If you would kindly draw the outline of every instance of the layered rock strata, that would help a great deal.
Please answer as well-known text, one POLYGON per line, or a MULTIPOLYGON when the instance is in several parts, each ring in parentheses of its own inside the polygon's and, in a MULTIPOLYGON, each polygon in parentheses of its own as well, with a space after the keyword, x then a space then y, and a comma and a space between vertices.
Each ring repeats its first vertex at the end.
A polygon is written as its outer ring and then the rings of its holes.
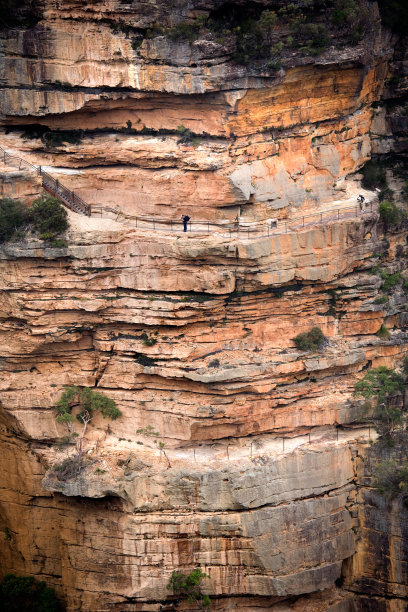
MULTIPOLYGON (((363 214, 343 215, 361 189, 357 172, 372 155, 406 150, 403 98, 406 90, 406 56, 395 36, 381 26, 376 4, 361 2, 361 10, 371 9, 367 33, 356 46, 339 48, 333 34, 328 48, 315 58, 298 50, 283 52, 281 69, 237 64, 228 46, 210 35, 192 42, 171 39, 171 27, 223 9, 219 3, 93 3, 44 1, 37 25, 2 31, 1 145, 43 167, 94 206, 90 220, 71 213, 66 247, 55 247, 30 235, 2 246, 0 254, 1 386, 0 418, 4 467, 0 489, 1 573, 33 574, 55 587, 70 611, 128 611, 191 610, 191 604, 179 600, 165 587, 173 570, 188 572, 199 565, 210 577, 202 583, 214 610, 339 611, 366 610, 370 597, 380 611, 400 612, 405 604, 403 526, 371 490, 371 455, 364 474, 361 460, 376 437, 353 394, 354 384, 370 366, 397 367, 407 352, 405 271, 408 252, 405 223, 387 230, 379 216, 375 191, 363 191, 372 206, 363 214), (73 453, 63 426, 56 422, 54 407, 65 385, 90 386, 115 400, 123 415, 113 423, 96 416, 87 430, 84 469, 74 478, 65 477, 52 468, 73 453), (290 231, 233 235, 224 230, 191 234, 136 228, 128 220, 137 217, 171 220, 186 212, 199 221, 279 219, 279 231, 286 220, 290 231), (299 352, 292 338, 314 326, 320 327, 326 339, 318 352, 299 352), (292 224, 297 216, 341 210, 325 223, 292 224), (379 552, 371 553, 380 532, 389 565, 374 575, 379 552), (399 281, 384 290, 384 278, 399 271, 399 281)), ((3 167, 3 194, 29 198, 39 191, 38 178, 3 167)), ((276 41, 291 33, 277 23, 276 41)), ((264 3, 262 9, 280 9, 281 3, 264 3)), ((396 194, 403 187, 401 177, 394 178, 396 194)))

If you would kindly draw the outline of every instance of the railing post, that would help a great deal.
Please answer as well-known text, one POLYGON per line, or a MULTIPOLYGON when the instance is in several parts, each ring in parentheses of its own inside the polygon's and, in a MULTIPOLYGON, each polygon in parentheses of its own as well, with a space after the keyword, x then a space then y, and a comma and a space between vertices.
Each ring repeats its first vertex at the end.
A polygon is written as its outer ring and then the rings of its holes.
POLYGON ((135 219, 136 225, 135 225, 137 229, 137 216, 135 219))
POLYGON ((356 217, 358 216, 358 207, 357 206, 355 207, 356 217))
POLYGON ((305 224, 305 219, 303 215, 303 228, 305 224))
POLYGON ((320 224, 322 224, 322 213, 320 213, 320 224))

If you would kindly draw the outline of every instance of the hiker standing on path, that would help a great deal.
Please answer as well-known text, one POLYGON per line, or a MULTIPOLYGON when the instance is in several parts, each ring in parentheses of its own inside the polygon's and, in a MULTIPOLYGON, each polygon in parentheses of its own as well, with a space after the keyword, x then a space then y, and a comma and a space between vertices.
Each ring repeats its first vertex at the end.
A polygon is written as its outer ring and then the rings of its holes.
POLYGON ((188 222, 190 219, 190 217, 186 215, 182 215, 183 226, 184 228, 184 232, 187 232, 187 226, 188 222))
POLYGON ((357 198, 358 203, 359 201, 360 206, 360 210, 364 209, 363 208, 363 205, 365 201, 365 197, 364 196, 360 194, 357 198))

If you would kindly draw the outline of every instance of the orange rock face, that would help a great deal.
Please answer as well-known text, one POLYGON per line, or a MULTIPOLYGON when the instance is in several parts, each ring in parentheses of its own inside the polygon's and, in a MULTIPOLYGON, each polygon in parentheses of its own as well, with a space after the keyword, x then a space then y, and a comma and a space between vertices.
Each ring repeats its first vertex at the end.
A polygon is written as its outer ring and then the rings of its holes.
MULTIPOLYGON (((360 213, 355 201, 361 187, 355 174, 375 151, 392 146, 393 137, 380 104, 392 54, 389 35, 377 23, 356 47, 336 48, 334 43, 318 58, 289 51, 280 70, 238 65, 214 37, 193 42, 172 40, 165 28, 214 9, 213 3, 170 6, 166 3, 64 2, 46 1, 40 22, 27 31, 20 28, 1 32, 5 85, 2 91, 0 146, 44 168, 93 206, 91 219, 70 212, 66 246, 55 246, 31 234, 0 246, 0 428, 3 463, 0 492, 0 574, 34 575, 56 588, 70 612, 192 610, 190 603, 178 599, 166 586, 173 571, 188 572, 199 566, 208 576, 201 586, 212 598, 212 610, 332 612, 360 610, 370 586, 360 567, 369 559, 368 577, 375 566, 361 537, 374 538, 356 483, 362 477, 360 458, 377 435, 363 418, 364 406, 352 396, 355 384, 370 366, 398 367, 407 353, 405 272, 408 250, 404 223, 385 233, 374 192, 364 191, 371 206, 360 213), (88 386, 113 398, 123 415, 113 422, 95 415, 86 431, 83 468, 73 476, 55 468, 75 452, 65 427, 56 421, 54 408, 65 386, 88 386), (317 351, 299 351, 293 338, 317 325, 326 338, 317 351), (184 212, 202 223, 199 233, 178 232, 184 212), (382 271, 402 273, 385 301, 382 271), (253 224, 278 217, 277 230, 253 231, 253 224), (208 221, 234 221, 241 229, 225 224, 209 232, 208 221), (135 218, 151 219, 149 227, 136 226, 135 218)), ((41 191, 38 176, 1 166, 2 195, 31 199, 41 191)), ((382 602, 405 597, 399 569, 389 574, 399 585, 377 593, 382 602)))

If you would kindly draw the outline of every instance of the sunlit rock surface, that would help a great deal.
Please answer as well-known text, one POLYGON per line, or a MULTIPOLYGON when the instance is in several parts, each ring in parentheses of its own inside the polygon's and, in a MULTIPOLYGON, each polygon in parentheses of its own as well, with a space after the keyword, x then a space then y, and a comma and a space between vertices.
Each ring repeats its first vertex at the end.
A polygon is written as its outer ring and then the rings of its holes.
MULTIPOLYGON (((91 219, 70 212, 66 246, 44 242, 34 235, 2 245, 0 252, 0 423, 2 464, 0 495, 0 572, 35 575, 55 587, 70 611, 127 611, 192 610, 186 601, 177 603, 166 586, 173 569, 186 572, 199 566, 210 576, 202 583, 215 611, 402 612, 407 600, 404 508, 387 508, 370 486, 374 431, 364 420, 362 404, 353 398, 354 384, 370 366, 397 366, 407 351, 407 298, 402 281, 389 292, 388 301, 379 301, 383 281, 377 269, 405 274, 408 249, 404 222, 388 232, 379 218, 377 192, 362 189, 358 172, 371 155, 406 151, 406 118, 400 106, 383 101, 406 93, 406 55, 394 36, 380 25, 376 4, 371 2, 370 31, 356 47, 335 45, 316 57, 287 52, 279 70, 262 70, 232 62, 228 48, 214 39, 174 42, 162 31, 147 35, 149 27, 168 28, 219 7, 219 3, 54 2, 46 0, 36 26, 1 30, 1 147, 43 168, 93 206, 91 219), (114 423, 95 416, 87 430, 84 470, 68 479, 50 469, 74 451, 62 443, 67 430, 56 422, 54 407, 65 385, 91 386, 115 400, 123 415, 114 423), (298 351, 293 338, 315 326, 320 327, 327 339, 316 353, 298 351), (200 232, 180 233, 180 214, 202 222, 200 232), (277 231, 253 231, 247 227, 277 217, 277 231), (240 222, 240 234, 221 224, 216 231, 207 222, 240 222), (142 230, 135 217, 167 223, 142 230), (364 192, 369 206, 360 212, 355 196, 364 192), (401 77, 392 93, 389 79, 395 72, 401 77), (150 425, 158 435, 144 435, 150 425)), ((41 193, 38 173, 0 165, 0 194, 29 201, 41 193)))

